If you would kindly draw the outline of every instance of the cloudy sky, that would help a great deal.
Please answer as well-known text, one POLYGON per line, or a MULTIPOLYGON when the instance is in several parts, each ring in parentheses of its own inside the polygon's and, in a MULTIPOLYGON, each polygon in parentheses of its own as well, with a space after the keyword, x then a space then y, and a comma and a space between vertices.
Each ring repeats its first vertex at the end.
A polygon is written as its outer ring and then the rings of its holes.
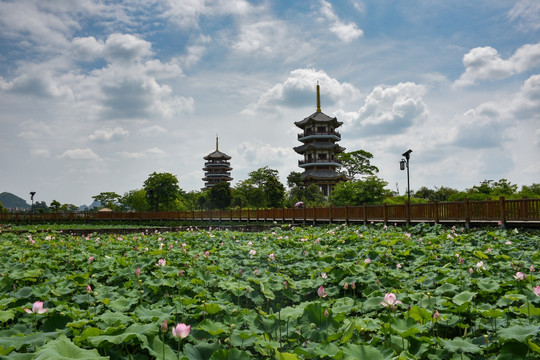
POLYGON ((153 171, 175 173, 184 191, 199 190, 203 185, 203 157, 215 150, 215 136, 219 134, 219 149, 232 157, 234 183, 247 178, 249 172, 265 166, 278 170, 283 183, 290 171, 301 171, 293 147, 298 146, 296 122, 316 111, 316 81, 321 85, 322 111, 343 121, 341 145, 349 151, 361 149, 371 152, 389 189, 406 191, 406 173, 399 170, 400 154, 411 148, 411 188, 443 186, 465 189, 486 180, 506 178, 520 186, 540 182, 540 3, 536 0, 455 0, 451 1, 329 0, 180 0, 79 1, 0 0, 0 192, 8 191, 29 200, 29 191, 37 191, 35 200, 89 205, 92 196, 108 190, 121 194, 140 187, 153 171))

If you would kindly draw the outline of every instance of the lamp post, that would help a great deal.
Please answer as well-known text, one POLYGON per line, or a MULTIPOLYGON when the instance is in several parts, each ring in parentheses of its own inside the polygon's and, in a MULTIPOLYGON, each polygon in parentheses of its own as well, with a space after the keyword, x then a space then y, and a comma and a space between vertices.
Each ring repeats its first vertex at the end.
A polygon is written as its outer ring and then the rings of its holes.
POLYGON ((32 203, 31 212, 34 213, 34 201, 33 203, 34 195, 37 193, 34 191, 32 191, 30 192, 31 198, 32 203))
POLYGON ((407 192, 408 202, 410 202, 410 190, 409 171, 409 165, 410 153, 413 151, 410 149, 401 155, 405 158, 401 158, 400 165, 400 169, 404 171, 406 167, 407 173, 407 192))

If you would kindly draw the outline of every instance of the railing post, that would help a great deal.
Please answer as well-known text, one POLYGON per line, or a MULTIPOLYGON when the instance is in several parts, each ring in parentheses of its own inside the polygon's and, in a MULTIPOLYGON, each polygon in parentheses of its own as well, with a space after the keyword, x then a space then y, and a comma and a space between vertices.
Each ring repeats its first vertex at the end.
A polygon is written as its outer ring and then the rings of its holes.
POLYGON ((499 206, 500 224, 501 228, 505 228, 506 224, 506 219, 505 202, 505 198, 504 196, 500 196, 499 199, 499 206))
POLYGON ((282 224, 286 223, 285 222, 285 208, 284 206, 282 207, 281 220, 282 224))
POLYGON ((317 224, 316 219, 317 218, 316 213, 316 207, 314 206, 312 207, 313 215, 313 225, 316 225, 317 224))
POLYGON ((303 225, 307 224, 306 223, 306 207, 302 206, 303 214, 303 225))
POLYGON ((382 206, 383 212, 383 221, 384 225, 387 225, 388 219, 387 208, 387 204, 383 202, 382 206))
POLYGON ((349 224, 349 210, 348 205, 345 205, 345 221, 348 226, 349 224))
POLYGON ((409 225, 411 224, 410 206, 410 202, 408 200, 406 203, 406 224, 409 225))
POLYGON ((367 205, 364 201, 363 206, 364 217, 363 221, 364 225, 367 225, 368 221, 367 210, 367 205))
POLYGON ((292 224, 296 223, 295 222, 295 208, 293 205, 292 210, 292 224))
POLYGON ((434 220, 435 224, 438 224, 439 220, 438 202, 439 201, 435 200, 433 201, 434 213, 434 220))
POLYGON ((333 220, 332 205, 330 205, 329 208, 329 222, 330 224, 334 221, 333 220))
POLYGON ((468 230, 470 227, 470 214, 469 199, 467 198, 466 197, 464 201, 465 213, 465 226, 468 230))

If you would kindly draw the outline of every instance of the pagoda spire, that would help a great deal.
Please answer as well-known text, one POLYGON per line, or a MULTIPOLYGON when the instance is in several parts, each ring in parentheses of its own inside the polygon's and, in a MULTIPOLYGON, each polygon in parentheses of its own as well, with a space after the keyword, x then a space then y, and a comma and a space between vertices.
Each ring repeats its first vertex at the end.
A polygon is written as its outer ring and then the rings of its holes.
POLYGON ((320 112, 321 112, 320 94, 320 88, 318 80, 317 82, 317 110, 315 111, 320 112))
POLYGON ((219 151, 218 142, 218 134, 216 134, 216 151, 219 151))

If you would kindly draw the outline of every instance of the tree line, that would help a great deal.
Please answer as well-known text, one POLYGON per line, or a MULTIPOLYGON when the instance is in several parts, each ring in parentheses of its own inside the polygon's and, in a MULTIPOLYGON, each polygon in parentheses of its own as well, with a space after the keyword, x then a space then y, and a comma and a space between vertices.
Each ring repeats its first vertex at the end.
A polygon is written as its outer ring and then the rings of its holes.
MULTIPOLYGON (((336 206, 390 203, 404 203, 408 197, 387 189, 388 183, 377 176, 379 169, 371 163, 374 155, 364 150, 339 153, 338 157, 342 164, 342 171, 350 180, 338 183, 329 197, 325 197, 317 185, 303 183, 300 172, 291 172, 286 179, 287 187, 280 181, 278 171, 265 166, 249 173, 248 178, 239 182, 232 188, 228 182, 219 183, 207 190, 186 192, 182 190, 176 176, 170 173, 160 173, 154 172, 148 176, 140 189, 131 190, 121 195, 114 192, 102 192, 92 197, 101 204, 101 208, 105 207, 115 211, 183 211, 236 208, 269 208, 292 207, 301 202, 303 206, 336 206)), ((475 200, 498 199, 501 195, 508 199, 525 197, 532 198, 540 198, 540 182, 520 188, 506 179, 486 180, 468 189, 460 190, 442 186, 433 188, 423 186, 415 191, 411 191, 411 203, 439 201, 460 201, 466 199, 475 200)), ((54 199, 48 207, 45 202, 35 202, 33 212, 69 212, 79 210, 76 206, 69 204, 61 204, 54 199)))

